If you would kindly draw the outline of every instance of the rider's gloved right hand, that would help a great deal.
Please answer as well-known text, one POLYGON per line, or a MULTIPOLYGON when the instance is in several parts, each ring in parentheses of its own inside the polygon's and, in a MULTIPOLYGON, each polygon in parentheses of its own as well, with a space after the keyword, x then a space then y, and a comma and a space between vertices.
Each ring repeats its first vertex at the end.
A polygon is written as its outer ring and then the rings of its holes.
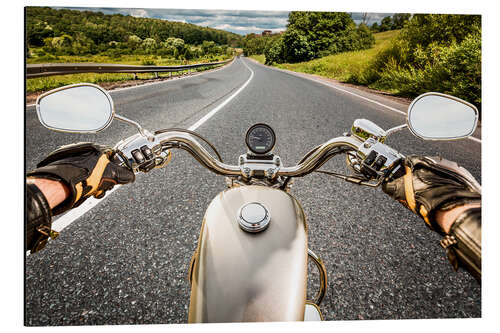
POLYGON ((112 148, 91 143, 80 143, 63 146, 51 153, 43 160, 38 164, 36 169, 28 173, 28 177, 43 178, 61 181, 67 186, 70 191, 70 196, 63 202, 52 209, 52 214, 57 215, 67 210, 78 206, 84 202, 88 197, 92 196, 99 198, 103 197, 106 191, 112 189, 115 184, 126 184, 134 181, 135 177, 134 173, 126 167, 123 167, 114 162, 115 154, 112 148))
POLYGON ((468 203, 477 203, 481 201, 480 185, 468 171, 454 162, 438 157, 412 156, 408 156, 404 161, 405 174, 397 179, 384 183, 382 186, 383 191, 424 219, 428 226, 443 235, 446 234, 436 220, 436 212, 450 210, 468 203))

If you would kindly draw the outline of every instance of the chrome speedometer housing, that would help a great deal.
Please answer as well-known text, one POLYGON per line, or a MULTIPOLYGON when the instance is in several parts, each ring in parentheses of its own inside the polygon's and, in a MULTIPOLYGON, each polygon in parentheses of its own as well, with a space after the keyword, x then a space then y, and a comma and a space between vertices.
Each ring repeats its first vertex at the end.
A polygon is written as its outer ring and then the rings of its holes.
POLYGON ((247 132, 245 141, 247 146, 251 153, 258 155, 265 155, 271 152, 275 145, 276 141, 276 136, 274 131, 269 125, 262 123, 257 123, 249 128, 247 132))

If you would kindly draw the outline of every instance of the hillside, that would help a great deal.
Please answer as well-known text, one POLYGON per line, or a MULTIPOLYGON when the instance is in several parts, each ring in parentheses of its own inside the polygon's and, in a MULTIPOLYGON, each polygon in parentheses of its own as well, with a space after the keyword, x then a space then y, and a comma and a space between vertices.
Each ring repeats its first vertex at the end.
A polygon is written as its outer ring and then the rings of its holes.
POLYGON ((130 36, 136 36, 144 40, 148 38, 154 39, 156 43, 162 43, 170 37, 183 39, 185 43, 195 45, 201 44, 205 41, 212 41, 219 45, 240 46, 242 36, 229 32, 206 27, 202 27, 191 24, 148 18, 141 18, 119 14, 108 15, 98 12, 63 9, 54 9, 46 7, 26 7, 26 30, 28 47, 39 47, 44 46, 46 38, 69 36, 73 42, 78 42, 81 46, 94 45, 97 52, 107 48, 112 42, 119 43, 128 41, 130 36))

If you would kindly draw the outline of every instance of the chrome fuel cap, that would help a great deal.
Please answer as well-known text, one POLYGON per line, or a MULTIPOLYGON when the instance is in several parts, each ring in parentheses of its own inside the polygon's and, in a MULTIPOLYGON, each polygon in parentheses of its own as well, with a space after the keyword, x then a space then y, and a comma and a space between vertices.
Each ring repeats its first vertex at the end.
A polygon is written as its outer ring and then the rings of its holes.
POLYGON ((253 202, 244 205, 239 209, 238 214, 238 221, 241 228, 246 231, 254 233, 262 231, 268 227, 271 217, 269 212, 263 204, 255 202, 253 202))

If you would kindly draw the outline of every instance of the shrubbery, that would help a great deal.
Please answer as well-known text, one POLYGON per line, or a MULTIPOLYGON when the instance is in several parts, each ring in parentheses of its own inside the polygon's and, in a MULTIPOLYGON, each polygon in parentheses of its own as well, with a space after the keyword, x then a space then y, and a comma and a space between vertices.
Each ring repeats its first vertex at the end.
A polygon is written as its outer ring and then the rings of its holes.
POLYGON ((281 63, 286 62, 290 63, 306 61, 316 58, 347 51, 351 51, 365 49, 372 47, 375 41, 370 29, 364 25, 356 26, 348 13, 324 12, 291 12, 289 15, 287 29, 280 38, 270 39, 265 43, 254 41, 251 44, 257 44, 261 46, 265 46, 264 53, 266 56, 266 63, 281 63))
POLYGON ((401 95, 412 97, 425 92, 434 91, 450 94, 466 100, 480 107, 481 103, 481 20, 480 16, 466 15, 450 15, 428 14, 426 15, 415 15, 406 25, 398 37, 389 48, 380 53, 369 67, 361 75, 351 77, 351 82, 371 85, 380 89, 395 90, 401 95))

